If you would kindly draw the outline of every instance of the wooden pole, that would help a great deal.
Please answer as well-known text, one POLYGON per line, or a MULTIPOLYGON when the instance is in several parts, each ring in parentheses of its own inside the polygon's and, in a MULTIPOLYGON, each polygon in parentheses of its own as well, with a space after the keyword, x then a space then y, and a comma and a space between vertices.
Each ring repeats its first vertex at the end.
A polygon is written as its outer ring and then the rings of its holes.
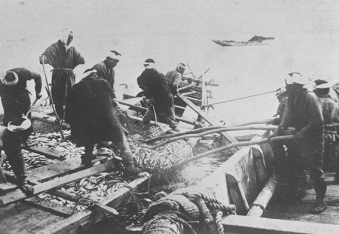
MULTIPOLYGON (((92 167, 75 173, 46 182, 38 184, 34 186, 33 185, 34 190, 33 195, 35 195, 49 190, 60 186, 66 184, 73 182, 92 175, 106 171, 111 170, 115 167, 114 162, 110 161, 109 162, 92 167)), ((0 198, 0 207, 3 207, 5 205, 13 203, 27 198, 28 196, 24 192, 20 190, 17 190, 13 192, 5 195, 0 198)))
POLYGON ((47 76, 45 70, 44 63, 42 63, 43 71, 45 78, 46 83, 46 87, 45 88, 48 95, 50 99, 52 108, 57 120, 58 120, 59 127, 62 140, 63 138, 64 140, 63 129, 62 131, 62 126, 60 118, 57 113, 55 107, 53 99, 49 88, 47 76))
MULTIPOLYGON (((182 95, 178 93, 177 96, 183 100, 190 108, 198 114, 204 119, 211 125, 218 125, 217 123, 212 120, 200 110, 190 101, 187 98, 182 95)), ((230 135, 226 133, 222 133, 222 134, 230 143, 234 143, 238 142, 235 138, 230 135)), ((237 151, 237 149, 239 148, 235 147, 237 151)))
POLYGON ((275 174, 273 174, 270 178, 253 203, 246 216, 250 216, 261 217, 263 213, 269 202, 273 196, 276 190, 277 186, 281 181, 282 180, 281 175, 275 174))
MULTIPOLYGON (((132 109, 142 112, 146 112, 147 108, 139 106, 134 105, 126 102, 122 100, 114 100, 121 104, 127 106, 132 107, 132 109)), ((195 125, 195 122, 193 121, 191 121, 181 117, 175 116, 175 118, 179 121, 180 121, 193 125, 195 125)))
POLYGON ((201 133, 195 134, 191 134, 183 135, 176 137, 171 138, 157 145, 151 146, 144 146, 151 149, 154 149, 162 146, 174 141, 187 138, 201 137, 202 136, 211 134, 224 132, 229 131, 249 130, 274 130, 278 127, 274 126, 261 126, 259 127, 255 126, 252 126, 248 127, 233 127, 226 128, 228 127, 223 128, 223 127, 215 129, 210 131, 206 131, 201 133))
POLYGON ((277 136, 279 137, 274 137, 270 139, 265 138, 260 140, 243 142, 233 143, 223 147, 205 152, 201 154, 199 154, 193 157, 183 161, 180 163, 172 167, 172 170, 177 170, 177 169, 182 167, 186 164, 192 161, 198 160, 199 159, 216 153, 233 147, 246 146, 259 144, 268 143, 271 141, 286 140, 292 140, 296 137, 292 136, 277 136))

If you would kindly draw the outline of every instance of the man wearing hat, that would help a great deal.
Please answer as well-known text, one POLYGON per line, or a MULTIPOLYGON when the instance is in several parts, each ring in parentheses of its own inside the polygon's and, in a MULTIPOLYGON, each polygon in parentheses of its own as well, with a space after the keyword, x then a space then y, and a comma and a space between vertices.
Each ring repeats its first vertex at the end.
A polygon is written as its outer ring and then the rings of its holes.
POLYGON ((114 90, 115 77, 115 73, 114 68, 118 63, 120 59, 121 55, 119 52, 112 50, 107 54, 107 55, 105 60, 101 62, 98 63, 91 68, 94 69, 98 72, 97 73, 98 77, 102 78, 108 81, 110 85, 113 90, 113 98, 116 99, 115 88, 114 90))
POLYGON ((42 54, 39 59, 41 64, 50 64, 53 68, 52 73, 51 92, 57 115, 62 121, 64 117, 64 108, 65 100, 67 93, 68 89, 75 83, 75 75, 73 69, 77 66, 85 63, 84 59, 78 51, 72 46, 69 45, 73 40, 73 32, 69 30, 63 30, 61 39, 49 46, 42 54))
MULTIPOLYGON (((327 205, 324 201, 327 186, 324 179, 324 172, 322 168, 323 164, 324 150, 324 127, 323 129, 324 120, 321 105, 316 96, 312 91, 309 91, 303 88, 307 84, 307 80, 299 73, 294 72, 289 74, 291 79, 287 82, 286 89, 288 93, 288 98, 286 108, 281 122, 278 129, 269 137, 281 135, 286 128, 291 127, 295 127, 295 140, 300 150, 301 156, 301 161, 303 166, 309 170, 310 177, 313 182, 316 195, 316 200, 314 205, 309 212, 314 213, 321 213, 327 209, 327 205)), ((291 171, 289 180, 292 188, 295 187, 303 168, 298 165, 298 162, 289 161, 289 168, 291 171)))
POLYGON ((138 172, 138 168, 135 167, 134 162, 134 158, 121 125, 114 111, 113 102, 113 91, 108 81, 98 77, 96 70, 92 69, 87 69, 84 74, 84 78, 81 81, 70 88, 69 93, 66 99, 66 110, 65 121, 70 124, 72 138, 78 146, 85 146, 85 154, 81 156, 82 164, 88 167, 92 166, 92 160, 96 158, 93 155, 93 151, 95 143, 100 143, 104 141, 111 141, 116 144, 119 149, 122 153, 122 161, 126 169, 128 175, 135 176, 138 172))
POLYGON ((331 169, 331 165, 336 165, 336 173, 335 178, 336 182, 339 182, 339 159, 338 155, 339 151, 339 138, 338 134, 339 122, 339 105, 329 95, 331 87, 331 84, 324 80, 315 80, 315 85, 314 92, 317 96, 321 104, 324 119, 325 137, 325 141, 324 164, 324 168, 331 169))
POLYGON ((35 84, 36 99, 40 99, 42 96, 41 92, 42 84, 40 75, 24 68, 14 68, 0 75, 0 92, 1 100, 4 111, 3 125, 7 127, 2 137, 3 144, 3 148, 5 152, 14 173, 20 185, 27 185, 26 176, 26 171, 25 162, 21 150, 21 144, 26 142, 32 130, 29 114, 26 118, 22 118, 29 111, 31 104, 28 90, 27 89, 27 81, 34 80, 35 84))
POLYGON ((172 129, 174 132, 179 131, 177 127, 177 123, 175 119, 174 104, 174 100, 170 90, 163 74, 159 73, 155 68, 155 63, 153 59, 147 59, 144 63, 145 70, 142 73, 137 79, 137 82, 140 88, 144 91, 146 96, 150 98, 152 103, 147 110, 143 118, 144 124, 148 124, 154 116, 154 109, 156 114, 164 118, 167 123, 172 129))
POLYGON ((168 84, 171 91, 173 95, 175 95, 177 94, 177 90, 180 83, 182 79, 182 76, 185 70, 186 66, 184 63, 179 63, 175 70, 174 70, 167 72, 166 76, 165 76, 167 83, 168 84))

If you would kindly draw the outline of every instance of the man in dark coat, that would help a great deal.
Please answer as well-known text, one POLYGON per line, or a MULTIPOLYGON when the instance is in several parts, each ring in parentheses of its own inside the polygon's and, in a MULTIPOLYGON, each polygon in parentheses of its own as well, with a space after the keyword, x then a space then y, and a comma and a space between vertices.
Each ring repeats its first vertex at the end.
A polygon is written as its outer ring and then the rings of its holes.
POLYGON ((116 96, 114 87, 115 79, 115 73, 114 68, 118 63, 120 59, 121 54, 116 51, 112 50, 111 50, 108 55, 107 55, 105 60, 93 66, 92 69, 95 69, 97 72, 98 77, 102 78, 108 81, 110 85, 113 90, 113 97, 115 100, 116 96))
POLYGON ((3 125, 7 127, 10 122, 10 126, 5 131, 2 137, 3 144, 3 148, 14 173, 20 185, 26 186, 27 184, 26 168, 24 159, 21 150, 21 144, 25 144, 29 136, 33 130, 29 121, 30 115, 28 115, 28 119, 21 118, 26 115, 30 108, 31 104, 29 93, 27 89, 27 81, 34 80, 35 84, 36 99, 40 99, 42 97, 41 90, 42 86, 41 75, 23 68, 15 68, 5 72, 5 73, 0 76, 0 92, 1 100, 4 111, 3 125))
POLYGON ((328 169, 333 169, 333 165, 336 165, 336 173, 335 178, 336 182, 339 182, 339 159, 338 155, 339 151, 339 139, 338 135, 339 121, 339 104, 337 103, 331 98, 330 93, 331 85, 327 81, 323 80, 315 80, 316 85, 314 91, 318 98, 321 104, 324 118, 325 134, 325 143, 324 162, 324 166, 325 170, 328 169))
POLYGON ((73 46, 69 46, 73 39, 73 32, 68 30, 64 30, 62 38, 55 43, 49 46, 42 54, 39 59, 41 64, 47 64, 51 65, 54 69, 53 70, 52 76, 51 91, 54 104, 55 104, 56 112, 60 119, 63 120, 64 116, 64 109, 65 99, 67 94, 67 90, 75 83, 75 76, 73 70, 77 65, 85 63, 84 58, 80 54, 73 46))
POLYGON ((92 166, 93 152, 95 143, 99 143, 105 141, 111 141, 115 143, 122 153, 122 157, 123 163, 126 168, 128 174, 133 175, 137 174, 137 169, 134 164, 134 159, 122 127, 114 111, 113 102, 113 93, 112 89, 107 81, 98 77, 95 70, 90 69, 85 72, 84 77, 80 82, 71 87, 66 99, 66 110, 65 121, 70 124, 72 138, 78 146, 85 146, 85 153, 82 157, 82 163, 86 166, 92 166))
POLYGON ((143 118, 144 124, 148 124, 154 116, 154 112, 153 108, 155 108, 155 112, 166 120, 167 124, 171 127, 173 131, 179 131, 177 127, 177 123, 175 119, 174 104, 174 100, 170 90, 163 74, 159 73, 155 68, 155 63, 153 59, 147 59, 144 63, 145 70, 142 73, 137 79, 137 82, 139 86, 151 100, 152 105, 148 108, 143 118))
MULTIPOLYGON (((321 105, 316 96, 313 92, 304 89, 304 86, 307 82, 300 73, 292 73, 290 84, 285 87, 289 93, 285 110, 282 121, 277 129, 270 137, 280 135, 288 127, 295 127, 295 140, 298 144, 304 165, 309 170, 310 177, 313 182, 316 195, 316 202, 309 212, 314 213, 321 213, 327 209, 327 205, 324 201, 327 187, 324 178, 323 164, 324 150, 324 120, 321 105)), ((303 168, 297 168, 291 163, 290 167, 294 166, 291 170, 291 176, 296 176, 299 174, 297 170, 303 170, 303 168)), ((294 182, 299 179, 295 177, 294 182)))
POLYGON ((179 63, 175 70, 174 70, 167 72, 167 73, 165 77, 168 85, 173 95, 175 95, 177 94, 177 90, 180 83, 182 79, 182 76, 184 72, 186 67, 184 63, 179 63))

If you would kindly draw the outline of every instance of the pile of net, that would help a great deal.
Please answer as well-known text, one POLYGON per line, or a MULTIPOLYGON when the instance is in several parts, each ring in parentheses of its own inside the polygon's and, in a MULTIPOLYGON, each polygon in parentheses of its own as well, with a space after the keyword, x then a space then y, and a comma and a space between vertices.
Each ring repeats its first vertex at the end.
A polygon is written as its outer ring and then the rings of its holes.
POLYGON ((184 140, 180 140, 172 142, 162 147, 155 149, 149 149, 145 147, 144 140, 155 137, 165 134, 159 126, 150 124, 145 126, 140 122, 132 119, 127 116, 126 112, 119 110, 115 113, 119 116, 120 121, 125 129, 130 133, 128 139, 131 150, 134 155, 137 162, 142 169, 151 173, 163 176, 168 174, 173 173, 172 167, 185 160, 193 156, 193 148, 188 142, 184 140))

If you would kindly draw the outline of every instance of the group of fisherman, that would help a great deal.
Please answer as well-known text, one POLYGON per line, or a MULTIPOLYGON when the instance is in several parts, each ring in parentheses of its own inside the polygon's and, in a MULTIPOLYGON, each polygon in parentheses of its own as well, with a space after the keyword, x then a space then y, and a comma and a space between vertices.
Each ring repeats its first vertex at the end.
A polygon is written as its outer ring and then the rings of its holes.
POLYGON ((339 183, 339 175, 338 162, 331 162, 332 152, 336 158, 339 151, 338 142, 339 112, 338 91, 336 85, 333 86, 327 81, 319 79, 314 81, 311 90, 308 86, 309 80, 296 71, 288 74, 285 80, 286 84, 285 88, 280 90, 277 94, 280 103, 276 115, 280 117, 273 122, 279 126, 269 137, 269 139, 276 136, 294 134, 294 141, 283 141, 271 143, 274 154, 278 157, 278 164, 287 177, 287 181, 290 186, 286 196, 294 202, 300 201, 306 194, 302 184, 305 182, 305 171, 308 171, 310 178, 313 182, 316 195, 316 200, 314 205, 309 212, 315 214, 321 213, 327 209, 327 205, 324 200, 327 188, 324 176, 324 162, 336 164, 336 171, 335 180, 339 183))
MULTIPOLYGON (((128 176, 137 176, 140 170, 137 166, 125 135, 125 132, 115 113, 115 109, 118 105, 114 88, 115 76, 114 68, 118 63, 121 57, 120 53, 113 50, 109 51, 105 59, 85 71, 81 81, 75 84, 75 75, 72 69, 86 61, 74 47, 70 45, 73 39, 73 32, 69 30, 64 30, 61 39, 49 46, 39 58, 45 72, 44 64, 53 66, 50 97, 54 104, 56 120, 71 124, 71 138, 77 146, 85 146, 85 152, 81 157, 81 163, 87 167, 91 167, 95 157, 92 152, 96 143, 99 147, 102 142, 112 141, 119 148, 122 154, 122 162, 128 176)), ((6 127, 2 136, 3 148, 17 180, 23 191, 29 194, 33 194, 33 187, 28 184, 27 180, 25 162, 21 150, 21 144, 25 144, 33 130, 30 118, 31 103, 27 86, 27 81, 34 79, 35 83, 36 100, 42 98, 42 80, 39 74, 24 68, 14 68, 0 74, 0 95, 4 111, 3 126, 6 127)), ((143 94, 151 104, 143 118, 143 122, 146 126, 157 115, 163 118, 172 129, 171 132, 179 131, 177 127, 174 111, 174 102, 173 95, 175 95, 186 65, 181 62, 176 69, 167 73, 166 77, 155 69, 155 60, 147 59, 144 63, 145 69, 137 79, 138 86, 143 90, 143 94)))

